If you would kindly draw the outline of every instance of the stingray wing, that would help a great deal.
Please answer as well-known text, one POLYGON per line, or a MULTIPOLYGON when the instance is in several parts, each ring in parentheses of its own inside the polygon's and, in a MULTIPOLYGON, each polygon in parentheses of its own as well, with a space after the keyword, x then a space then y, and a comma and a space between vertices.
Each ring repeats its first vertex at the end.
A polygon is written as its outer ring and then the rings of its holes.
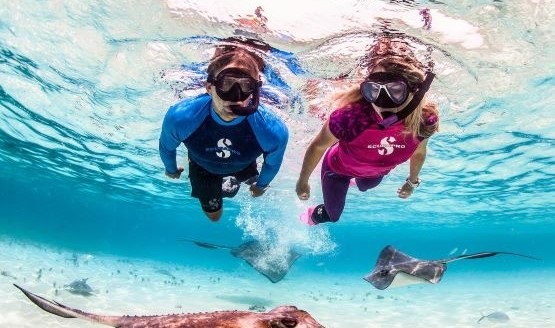
POLYGON ((363 278, 370 283, 376 288, 382 290, 391 287, 397 287, 414 284, 425 283, 438 283, 441 279, 447 267, 445 263, 440 261, 428 261, 415 258, 404 253, 389 245, 382 250, 379 256, 373 271, 363 278))
POLYGON ((276 283, 283 279, 293 264, 301 255, 295 251, 289 250, 286 255, 286 258, 272 259, 269 252, 269 248, 257 241, 253 240, 242 244, 238 247, 231 250, 232 255, 242 259, 250 265, 257 271, 267 277, 271 282, 276 283))

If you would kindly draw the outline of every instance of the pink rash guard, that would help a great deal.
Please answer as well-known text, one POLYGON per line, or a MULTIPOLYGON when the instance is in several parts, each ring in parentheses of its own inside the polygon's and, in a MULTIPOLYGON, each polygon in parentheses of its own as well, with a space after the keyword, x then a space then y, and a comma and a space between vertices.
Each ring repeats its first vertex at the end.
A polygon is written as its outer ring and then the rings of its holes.
POLYGON ((414 138, 406 129, 402 121, 394 124, 385 130, 381 130, 376 124, 382 120, 368 103, 361 101, 346 106, 333 112, 330 117, 329 122, 330 131, 340 141, 329 149, 325 158, 330 169, 338 174, 354 177, 377 177, 386 175, 394 168, 410 158, 420 143, 419 138, 414 138))

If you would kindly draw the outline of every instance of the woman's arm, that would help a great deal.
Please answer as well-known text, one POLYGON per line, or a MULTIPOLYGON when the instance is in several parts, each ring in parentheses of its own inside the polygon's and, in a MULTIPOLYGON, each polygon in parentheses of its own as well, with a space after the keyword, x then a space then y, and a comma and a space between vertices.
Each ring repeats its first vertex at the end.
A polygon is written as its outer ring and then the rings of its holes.
POLYGON ((308 183, 309 178, 312 173, 327 149, 338 141, 331 132, 329 128, 329 121, 326 121, 323 127, 307 148, 303 161, 301 171, 296 186, 296 192, 300 200, 307 200, 310 196, 310 187, 308 183))
POLYGON ((410 181, 415 182, 418 180, 419 174, 423 165, 425 161, 427 151, 427 147, 428 139, 424 139, 419 145, 413 154, 410 158, 409 163, 409 177, 410 181))
POLYGON ((400 198, 407 198, 411 196, 415 188, 420 183, 419 174, 423 165, 425 161, 426 156, 428 139, 424 139, 419 145, 415 151, 410 158, 409 163, 409 173, 408 180, 398 189, 397 193, 400 198))

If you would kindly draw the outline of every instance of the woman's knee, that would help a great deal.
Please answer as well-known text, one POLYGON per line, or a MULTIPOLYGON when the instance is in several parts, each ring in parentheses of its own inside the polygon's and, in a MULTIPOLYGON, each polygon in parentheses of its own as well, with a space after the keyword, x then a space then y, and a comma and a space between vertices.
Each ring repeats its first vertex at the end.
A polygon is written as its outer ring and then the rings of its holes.
POLYGON ((339 219, 342 213, 343 209, 334 209, 336 210, 327 211, 328 217, 330 222, 337 222, 339 219))

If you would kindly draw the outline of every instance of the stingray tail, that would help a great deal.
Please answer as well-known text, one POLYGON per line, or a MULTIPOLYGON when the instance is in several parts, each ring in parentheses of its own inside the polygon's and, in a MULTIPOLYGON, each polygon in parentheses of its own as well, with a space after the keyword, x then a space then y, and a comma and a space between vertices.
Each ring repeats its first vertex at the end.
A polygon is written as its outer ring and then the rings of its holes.
POLYGON ((477 322, 476 320, 476 323, 481 323, 479 322, 483 320, 488 317, 486 316, 488 315, 484 315, 481 311, 480 314, 481 315, 480 320, 479 318, 477 322))
POLYGON ((495 256, 501 254, 517 256, 531 259, 536 260, 541 260, 541 259, 534 257, 526 255, 516 253, 508 252, 481 252, 479 253, 462 255, 448 259, 442 261, 445 263, 451 262, 464 259, 474 259, 490 257, 495 256))
POLYGON ((103 316, 92 314, 75 309, 70 308, 62 304, 47 299, 32 293, 19 286, 16 284, 13 285, 23 292, 32 302, 45 311, 65 318, 80 318, 99 323, 115 327, 117 327, 119 323, 121 317, 115 316, 103 316))
POLYGON ((230 250, 234 248, 234 247, 219 245, 214 244, 205 242, 188 239, 179 239, 176 241, 186 242, 190 242, 195 244, 198 246, 211 249, 228 249, 230 250))

